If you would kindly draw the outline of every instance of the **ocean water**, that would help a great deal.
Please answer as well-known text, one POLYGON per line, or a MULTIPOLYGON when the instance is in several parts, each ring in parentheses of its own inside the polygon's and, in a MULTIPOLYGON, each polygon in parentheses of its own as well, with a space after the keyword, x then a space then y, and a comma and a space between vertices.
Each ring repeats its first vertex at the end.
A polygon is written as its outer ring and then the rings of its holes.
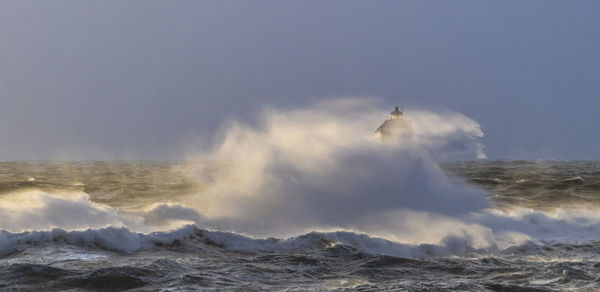
MULTIPOLYGON (((499 234, 511 234, 522 240, 498 240, 493 244, 475 244, 472 234, 456 234, 431 240, 409 240, 412 230, 403 231, 404 237, 387 236, 376 228, 330 224, 288 236, 272 237, 252 234, 250 230, 261 230, 261 226, 242 227, 258 223, 254 221, 227 225, 220 221, 208 220, 202 214, 209 209, 181 207, 192 205, 189 200, 208 191, 220 172, 230 170, 231 166, 214 163, 191 166, 186 162, 150 162, 92 161, 88 162, 1 162, 0 170, 0 290, 139 290, 143 291, 215 289, 234 290, 344 290, 513 291, 600 290, 600 226, 596 215, 600 206, 600 161, 478 161, 441 164, 440 169, 452 184, 480 190, 489 202, 489 206, 464 213, 447 212, 444 218, 459 220, 468 226, 479 226, 493 239, 499 234), (170 217, 169 226, 161 221, 162 217, 170 217)), ((270 213, 262 213, 265 221, 281 218, 270 213)), ((439 221, 429 220, 425 226, 434 230, 439 221)), ((410 210, 424 210, 417 205, 410 210)), ((460 194, 453 198, 461 202, 460 194)))
POLYGON ((212 148, 196 149, 179 162, 86 161, 82 162, 0 162, 0 290, 173 290, 177 291, 212 289, 249 291, 278 290, 364 290, 496 291, 597 290, 600 286, 600 221, 599 210, 600 162, 514 161, 486 161, 480 124, 463 115, 449 111, 406 110, 402 118, 406 120, 399 135, 383 137, 374 132, 390 112, 368 99, 336 99, 301 108, 265 110, 257 123, 230 122, 220 130, 212 148))

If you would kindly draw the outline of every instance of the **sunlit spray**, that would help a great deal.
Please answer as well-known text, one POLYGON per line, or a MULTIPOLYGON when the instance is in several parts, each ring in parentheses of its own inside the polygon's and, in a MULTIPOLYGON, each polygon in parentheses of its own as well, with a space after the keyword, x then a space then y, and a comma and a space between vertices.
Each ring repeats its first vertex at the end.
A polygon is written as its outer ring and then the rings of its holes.
POLYGON ((43 240, 56 236, 75 239, 87 236, 84 242, 105 238, 103 242, 117 242, 120 237, 128 239, 124 250, 139 249, 148 238, 137 232, 177 230, 160 237, 174 239, 197 233, 199 228, 222 231, 202 233, 233 249, 257 248, 270 250, 296 246, 308 239, 338 241, 375 252, 407 256, 460 254, 474 249, 497 250, 529 241, 586 240, 595 238, 595 231, 600 229, 600 218, 593 212, 557 209, 553 213, 520 208, 500 210, 487 200, 485 191, 449 178, 439 165, 441 161, 486 158, 479 138, 484 137, 479 124, 466 116, 450 111, 430 111, 417 109, 393 110, 388 120, 399 120, 408 124, 391 139, 383 139, 378 127, 390 112, 371 99, 336 99, 290 110, 264 109, 259 124, 247 124, 236 121, 228 122, 212 149, 193 154, 185 166, 187 176, 201 186, 198 191, 117 208, 93 200, 84 191, 74 191, 23 189, 0 196, 0 230, 0 245, 17 246, 20 240, 43 240), (7 232, 50 230, 54 228, 67 229, 59 232, 16 235, 7 232), (259 237, 291 238, 286 241, 259 241, 235 234, 259 237), (89 233, 64 233, 70 230, 83 230, 93 228, 89 233), (294 237, 313 231, 319 232, 308 236, 294 237), (198 227, 180 229, 190 223, 198 227))

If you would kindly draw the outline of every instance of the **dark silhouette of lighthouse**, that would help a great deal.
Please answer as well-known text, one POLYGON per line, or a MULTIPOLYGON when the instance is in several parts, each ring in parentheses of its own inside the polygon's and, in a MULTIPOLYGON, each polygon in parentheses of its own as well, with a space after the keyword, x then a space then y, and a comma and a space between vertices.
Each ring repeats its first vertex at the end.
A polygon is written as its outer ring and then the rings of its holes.
POLYGON ((406 134, 410 132, 410 122, 403 119, 403 112, 396 106, 394 110, 390 114, 390 119, 384 121, 382 125, 375 130, 375 133, 379 133, 383 142, 390 142, 395 141, 401 138, 406 136, 406 134))

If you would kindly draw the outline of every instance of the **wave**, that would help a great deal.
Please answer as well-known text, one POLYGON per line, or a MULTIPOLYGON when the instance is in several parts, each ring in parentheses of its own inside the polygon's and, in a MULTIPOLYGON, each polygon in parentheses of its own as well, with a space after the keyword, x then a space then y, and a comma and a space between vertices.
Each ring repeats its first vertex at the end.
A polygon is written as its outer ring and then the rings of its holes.
MULTIPOLYGON (((332 256, 356 255, 362 253, 408 258, 475 255, 487 255, 495 253, 511 254, 517 251, 541 255, 540 250, 547 251, 551 250, 550 245, 562 246, 566 240, 553 243, 531 240, 525 240, 515 244, 502 247, 494 246, 483 248, 475 247, 473 242, 466 237, 448 236, 437 244, 405 244, 350 231, 320 232, 315 231, 283 239, 275 238, 256 238, 236 233, 202 229, 195 225, 188 225, 172 231, 144 233, 133 232, 125 228, 112 227, 72 231, 57 228, 49 231, 31 231, 16 233, 0 230, 0 256, 8 256, 32 248, 40 248, 59 245, 68 245, 121 253, 132 253, 144 250, 164 249, 193 252, 219 249, 244 252, 276 252, 316 254, 321 253, 332 256)), ((596 239, 588 239, 585 244, 594 243, 596 239)))
POLYGON ((33 245, 64 244, 93 247, 121 252, 130 252, 168 246, 195 249, 205 246, 211 246, 240 251, 270 251, 319 250, 340 244, 365 252, 406 257, 459 255, 480 250, 495 251, 530 242, 545 243, 594 241, 600 228, 600 217, 593 210, 577 209, 557 209, 553 212, 545 212, 522 208, 507 210, 490 209, 459 215, 446 215, 406 210, 383 212, 374 217, 364 217, 364 225, 374 233, 343 231, 302 233, 280 239, 259 239, 236 232, 208 231, 213 230, 226 230, 228 221, 207 218, 191 208, 180 205, 157 204, 142 212, 122 212, 108 206, 91 202, 84 192, 58 195, 39 191, 31 191, 23 193, 4 195, 0 198, 2 208, 0 226, 0 253, 7 254, 33 245), (36 198, 36 204, 23 209, 14 199, 36 198), (18 227, 23 230, 8 229, 3 226, 18 227), (176 230, 168 232, 153 232, 153 230, 176 230))
MULTIPOLYGON (((367 100, 337 100, 295 110, 267 110, 260 125, 233 123, 222 131, 224 135, 212 150, 202 154, 188 163, 199 181, 205 180, 201 191, 187 196, 149 200, 139 209, 118 208, 95 202, 83 191, 64 191, 18 190, 0 195, 0 244, 4 254, 17 251, 33 244, 64 244, 90 246, 122 252, 173 246, 188 248, 213 247, 239 251, 322 250, 336 246, 343 246, 365 252, 410 257, 455 255, 483 250, 494 251, 531 241, 544 242, 594 239, 600 227, 600 218, 593 212, 558 210, 553 214, 529 209, 497 210, 483 190, 449 179, 437 162, 465 156, 472 158, 483 157, 483 146, 476 140, 484 134, 476 122, 458 113, 415 110, 405 114, 412 123, 411 135, 402 140, 383 143, 373 133, 373 124, 377 125, 386 112, 375 107, 367 100), (205 161, 217 161, 222 167, 211 166, 205 161)), ((498 168, 478 183, 485 185, 504 184, 503 168, 498 168)), ((571 176, 561 184, 581 184, 585 179, 571 176)))
MULTIPOLYGON (((405 117, 411 124, 409 134, 402 139, 384 142, 373 131, 387 117, 387 111, 377 108, 371 99, 339 99, 291 110, 269 109, 264 112, 258 124, 232 122, 223 129, 214 149, 191 156, 190 165, 196 165, 199 180, 203 179, 206 172, 206 161, 228 162, 228 166, 216 171, 206 183, 204 192, 182 201, 216 223, 218 229, 263 236, 286 237, 312 230, 348 229, 393 239, 392 235, 398 233, 400 218, 391 218, 392 214, 421 212, 451 216, 482 210, 491 206, 482 190, 466 185, 453 183, 438 165, 437 160, 484 157, 482 145, 476 139, 484 135, 476 122, 458 113, 420 110, 407 111, 405 117)), ((449 234, 444 233, 427 242, 435 243, 449 234)), ((422 241, 415 237, 410 243, 422 241)))
POLYGON ((347 231, 327 232, 313 232, 285 239, 270 238, 262 239, 255 239, 241 234, 201 229, 194 225, 188 225, 179 229, 168 232, 155 232, 147 234, 133 232, 125 228, 116 228, 112 227, 77 231, 67 231, 63 229, 55 229, 48 231, 31 231, 19 233, 0 231, 0 255, 7 255, 20 252, 28 248, 32 248, 63 244, 72 246, 94 248, 107 251, 126 253, 130 253, 143 250, 168 249, 195 251, 210 248, 249 252, 324 252, 338 256, 342 252, 356 254, 362 252, 373 254, 391 255, 401 257, 413 257, 459 255, 477 251, 465 239, 452 237, 447 238, 439 245, 426 244, 414 245, 398 243, 381 238, 371 237, 365 234, 359 234, 347 231))

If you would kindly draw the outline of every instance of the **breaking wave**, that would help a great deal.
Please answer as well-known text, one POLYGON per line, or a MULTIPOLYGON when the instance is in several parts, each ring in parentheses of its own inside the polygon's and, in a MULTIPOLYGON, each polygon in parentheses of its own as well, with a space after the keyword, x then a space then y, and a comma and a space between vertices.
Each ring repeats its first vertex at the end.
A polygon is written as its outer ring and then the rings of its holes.
POLYGON ((453 237, 446 238, 440 245, 423 244, 419 245, 402 244, 384 239, 371 237, 365 234, 359 234, 344 231, 330 232, 313 232, 285 239, 270 238, 264 239, 256 239, 240 234, 200 229, 194 225, 188 225, 176 230, 168 232, 138 233, 132 232, 125 228, 117 228, 111 227, 78 231, 67 231, 63 229, 55 229, 48 231, 31 231, 19 233, 12 233, 5 231, 0 231, 0 256, 24 250, 30 247, 38 247, 48 245, 69 245, 125 253, 129 253, 142 250, 169 249, 184 251, 191 251, 209 248, 218 248, 234 251, 249 251, 272 252, 276 251, 295 252, 317 252, 322 251, 335 252, 341 248, 351 253, 367 252, 373 254, 379 254, 405 257, 458 255, 476 251, 464 239, 453 237))
MULTIPOLYGON (((549 212, 523 208, 500 210, 487 199, 485 191, 449 178, 439 165, 440 161, 484 158, 483 145, 477 140, 484 135, 478 124, 464 115, 448 111, 436 112, 415 109, 406 112, 405 117, 411 124, 409 135, 390 143, 382 143, 374 131, 388 112, 377 107, 373 100, 343 99, 318 103, 310 107, 288 110, 266 109, 259 123, 254 125, 229 122, 212 150, 191 155, 188 165, 191 175, 204 186, 193 194, 151 200, 141 207, 113 206, 95 201, 84 191, 48 191, 36 189, 21 189, 0 194, 0 250, 3 254, 17 251, 33 244, 62 244, 88 246, 121 252, 129 252, 177 245, 192 249, 207 245, 233 250, 264 250, 326 249, 339 245, 366 252, 407 257, 455 255, 483 250, 494 251, 522 244, 593 240, 600 229, 600 217, 589 210, 557 208, 549 212)), ((576 176, 559 182, 563 185, 580 185, 584 179, 576 176)))

